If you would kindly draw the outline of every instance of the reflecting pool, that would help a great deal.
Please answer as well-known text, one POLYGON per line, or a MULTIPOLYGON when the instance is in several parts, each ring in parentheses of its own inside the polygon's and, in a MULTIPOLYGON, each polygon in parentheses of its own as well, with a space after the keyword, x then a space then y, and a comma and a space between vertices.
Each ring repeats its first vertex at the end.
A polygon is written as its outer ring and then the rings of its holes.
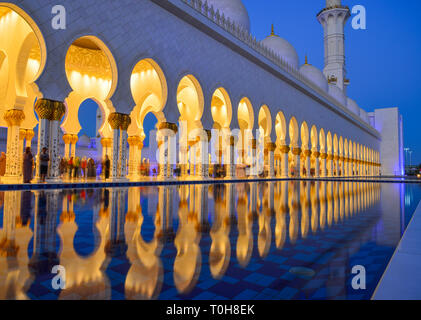
POLYGON ((421 197, 421 185, 388 184, 353 182, 280 181, 274 182, 146 187, 77 190, 21 191, 0 192, 0 299, 272 299, 370 299, 421 197), (366 268, 366 290, 354 290, 352 286, 352 268, 358 264, 366 268), (54 266, 59 266, 60 273, 52 272, 54 266))

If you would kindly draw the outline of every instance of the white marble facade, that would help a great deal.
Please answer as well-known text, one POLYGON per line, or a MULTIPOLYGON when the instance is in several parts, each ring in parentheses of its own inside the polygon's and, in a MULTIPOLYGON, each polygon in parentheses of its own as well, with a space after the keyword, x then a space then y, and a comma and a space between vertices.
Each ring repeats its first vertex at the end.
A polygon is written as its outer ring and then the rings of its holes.
MULTIPOLYGON (((389 139, 383 139, 382 132, 370 124, 369 115, 352 100, 346 96, 346 80, 344 42, 343 33, 339 33, 334 40, 339 51, 332 52, 327 41, 325 47, 327 57, 324 75, 315 68, 301 67, 293 47, 282 38, 265 40, 260 44, 249 36, 250 21, 241 0, 210 0, 205 6, 205 1, 191 0, 115 0, 76 0, 66 2, 67 25, 65 30, 51 30, 51 9, 57 2, 53 0, 36 1, 10 0, 11 7, 24 12, 31 17, 39 29, 45 42, 47 62, 35 83, 45 99, 64 101, 72 90, 68 82, 63 62, 69 47, 76 39, 88 35, 96 37, 105 44, 117 67, 111 70, 114 79, 119 79, 110 92, 109 102, 116 112, 129 115, 135 106, 130 88, 130 76, 135 65, 142 59, 153 59, 160 67, 165 75, 166 83, 166 100, 163 112, 166 122, 177 124, 181 118, 177 105, 177 87, 183 77, 191 74, 197 79, 203 92, 203 114, 200 120, 204 129, 212 129, 214 124, 211 111, 212 96, 217 88, 224 87, 229 94, 232 103, 231 130, 239 127, 237 106, 245 96, 249 99, 253 108, 254 117, 253 130, 259 128, 259 111, 262 105, 268 106, 272 119, 272 129, 267 139, 274 143, 279 140, 275 126, 275 116, 281 111, 288 122, 293 116, 300 125, 304 122, 358 143, 377 152, 386 152, 389 139), (222 14, 236 23, 224 29, 214 21, 222 14)), ((347 12, 339 0, 333 1, 327 0, 325 12, 346 15, 339 23, 343 25, 346 21, 347 12)), ((318 15, 319 20, 326 29, 324 37, 328 37, 333 26, 328 26, 323 22, 324 12, 318 15)), ((124 152, 120 157, 125 161, 127 155, 125 142, 123 148, 114 147, 114 152, 124 152)), ((400 128, 387 131, 393 138, 400 137, 400 128)), ((389 169, 396 164, 386 164, 383 174, 393 174, 389 169)), ((112 175, 117 175, 117 162, 112 167, 112 175)), ((278 35, 288 34, 288 30, 277 30, 278 35)), ((127 141, 127 133, 123 132, 122 141, 127 141)), ((269 151, 270 162, 275 156, 269 151)), ((375 111, 374 117, 383 113, 375 111)), ((321 31, 320 42, 324 38, 321 31)), ((293 145, 288 140, 285 145, 293 145)))

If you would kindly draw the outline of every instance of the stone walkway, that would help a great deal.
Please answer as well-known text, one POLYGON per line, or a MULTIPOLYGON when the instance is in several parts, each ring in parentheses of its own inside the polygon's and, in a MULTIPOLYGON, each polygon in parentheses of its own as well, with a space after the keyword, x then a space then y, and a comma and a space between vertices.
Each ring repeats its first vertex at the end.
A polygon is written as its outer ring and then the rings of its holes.
POLYGON ((395 252, 372 297, 373 300, 421 300, 421 202, 420 202, 395 252))

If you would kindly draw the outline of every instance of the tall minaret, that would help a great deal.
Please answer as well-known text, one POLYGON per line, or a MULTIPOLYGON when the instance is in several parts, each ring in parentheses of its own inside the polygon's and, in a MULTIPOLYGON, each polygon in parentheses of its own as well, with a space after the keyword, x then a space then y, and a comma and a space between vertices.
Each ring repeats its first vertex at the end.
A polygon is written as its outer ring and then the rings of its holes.
POLYGON ((324 73, 330 84, 336 83, 336 85, 346 93, 346 87, 350 81, 346 79, 344 39, 344 30, 345 24, 350 16, 350 12, 349 8, 341 5, 341 0, 326 0, 326 8, 321 11, 317 16, 318 21, 322 24, 324 31, 325 64, 324 73))

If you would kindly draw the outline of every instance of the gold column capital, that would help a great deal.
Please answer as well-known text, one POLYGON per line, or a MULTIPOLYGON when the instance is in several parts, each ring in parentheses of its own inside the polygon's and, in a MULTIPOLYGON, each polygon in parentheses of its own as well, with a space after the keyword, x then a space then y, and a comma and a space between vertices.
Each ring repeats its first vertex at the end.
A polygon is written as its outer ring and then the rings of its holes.
POLYGON ((276 149, 276 144, 272 142, 267 142, 269 143, 266 143, 265 149, 266 149, 271 152, 274 152, 276 149))
POLYGON ((25 137, 28 141, 32 140, 35 135, 35 134, 33 129, 27 129, 26 132, 26 137, 25 137))
POLYGON ((287 145, 282 145, 280 148, 281 153, 288 154, 290 151, 290 147, 287 145))
POLYGON ((35 105, 35 110, 38 115, 39 119, 44 119, 56 121, 62 120, 61 119, 65 113, 65 106, 63 102, 46 99, 38 99, 35 105))
POLYGON ((131 121, 130 115, 125 114, 121 114, 121 122, 120 129, 127 132, 129 125, 130 127, 131 121))
POLYGON ((70 134, 64 134, 62 138, 65 144, 70 144, 72 140, 72 135, 70 134))
POLYGON ((22 122, 25 118, 24 112, 21 110, 15 109, 11 109, 7 111, 6 111, 4 115, 4 119, 7 123, 9 127, 16 126, 20 126, 22 122))
POLYGON ((319 154, 321 153, 317 151, 313 151, 312 154, 315 158, 319 158, 321 154, 319 154))
POLYGON ((112 139, 110 138, 102 138, 101 141, 100 141, 103 148, 111 147, 112 143, 112 139))
POLYGON ((76 144, 78 141, 78 136, 76 135, 71 135, 71 142, 72 144, 76 144))
POLYGON ((159 123, 158 130, 162 130, 167 129, 174 131, 174 133, 176 133, 178 132, 178 128, 176 124, 167 122, 162 122, 160 125, 159 123))
POLYGON ((302 151, 301 148, 297 147, 298 148, 292 148, 292 151, 293 155, 299 156, 300 155, 302 151))
POLYGON ((122 120, 121 114, 116 112, 112 113, 111 113, 108 118, 108 121, 110 125, 113 130, 117 130, 120 128, 122 120))
POLYGON ((312 151, 310 150, 304 150, 303 154, 305 155, 303 156, 310 157, 312 155, 312 151))
POLYGON ((19 140, 23 140, 25 139, 27 134, 27 130, 26 129, 22 129, 22 127, 19 131, 19 140))

